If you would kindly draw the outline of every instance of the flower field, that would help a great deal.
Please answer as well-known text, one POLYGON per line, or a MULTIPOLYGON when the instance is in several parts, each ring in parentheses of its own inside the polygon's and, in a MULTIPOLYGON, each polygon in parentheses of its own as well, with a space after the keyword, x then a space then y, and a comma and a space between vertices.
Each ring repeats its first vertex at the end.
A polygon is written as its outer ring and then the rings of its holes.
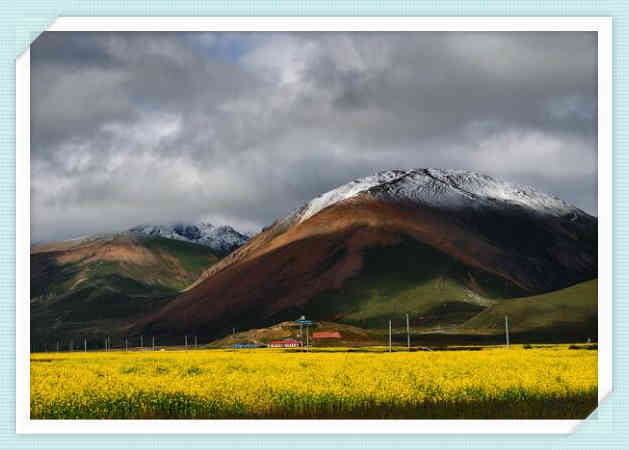
POLYGON ((31 355, 31 418, 36 419, 214 418, 585 418, 597 405, 597 350, 569 349, 567 345, 526 349, 522 347, 484 349, 480 351, 390 352, 337 352, 301 353, 270 349, 242 350, 201 350, 157 352, 41 353, 31 355))

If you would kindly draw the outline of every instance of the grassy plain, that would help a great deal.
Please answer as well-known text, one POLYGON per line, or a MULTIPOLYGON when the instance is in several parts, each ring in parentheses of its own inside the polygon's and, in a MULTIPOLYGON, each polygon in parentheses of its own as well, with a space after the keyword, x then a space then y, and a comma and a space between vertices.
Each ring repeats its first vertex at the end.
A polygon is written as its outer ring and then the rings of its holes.
POLYGON ((557 346, 494 348, 477 351, 392 352, 338 352, 301 353, 272 349, 244 350, 205 350, 148 352, 40 353, 31 355, 31 418, 36 419, 234 418, 562 418, 585 418, 597 405, 597 351, 557 346))

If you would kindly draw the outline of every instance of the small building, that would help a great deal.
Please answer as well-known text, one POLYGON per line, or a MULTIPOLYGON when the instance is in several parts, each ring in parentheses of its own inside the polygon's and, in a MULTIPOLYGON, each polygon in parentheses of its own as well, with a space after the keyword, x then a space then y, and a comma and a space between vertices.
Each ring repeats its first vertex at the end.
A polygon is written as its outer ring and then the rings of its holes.
POLYGON ((282 340, 278 340, 272 341, 269 345, 269 347, 275 348, 279 348, 296 347, 302 346, 302 342, 297 340, 291 339, 286 339, 282 340))
POLYGON ((341 339, 341 334, 337 331, 322 331, 318 332, 313 332, 312 336, 313 340, 322 339, 341 339))

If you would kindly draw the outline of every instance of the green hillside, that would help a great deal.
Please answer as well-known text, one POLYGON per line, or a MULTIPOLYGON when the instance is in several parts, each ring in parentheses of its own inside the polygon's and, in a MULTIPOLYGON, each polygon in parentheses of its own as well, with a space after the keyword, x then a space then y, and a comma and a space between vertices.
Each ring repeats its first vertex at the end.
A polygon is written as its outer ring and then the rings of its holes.
POLYGON ((123 234, 79 243, 69 249, 66 244, 34 251, 31 256, 31 336, 34 342, 45 342, 55 339, 67 339, 71 336, 86 335, 97 337, 114 333, 133 319, 154 311, 194 281, 219 258, 206 247, 201 245, 158 237, 146 237, 123 234))
POLYGON ((376 331, 386 329, 391 318, 395 328, 403 327, 405 314, 409 313, 412 329, 419 333, 437 329, 455 334, 500 333, 504 328, 504 315, 509 316, 513 333, 546 335, 563 334, 571 336, 595 336, 597 313, 597 279, 581 283, 565 289, 535 296, 528 296, 516 287, 485 272, 475 270, 432 248, 413 241, 406 241, 398 246, 369 248, 364 255, 364 267, 358 274, 345 283, 341 289, 324 292, 314 297, 301 309, 288 312, 277 318, 285 320, 302 313, 316 320, 330 320, 376 331))
POLYGON ((485 330, 495 329, 501 333, 504 328, 504 318, 508 315, 511 330, 515 333, 522 332, 530 332, 534 330, 575 329, 593 327, 597 319, 597 278, 560 290, 545 294, 534 296, 503 301, 492 306, 461 325, 460 329, 485 330))

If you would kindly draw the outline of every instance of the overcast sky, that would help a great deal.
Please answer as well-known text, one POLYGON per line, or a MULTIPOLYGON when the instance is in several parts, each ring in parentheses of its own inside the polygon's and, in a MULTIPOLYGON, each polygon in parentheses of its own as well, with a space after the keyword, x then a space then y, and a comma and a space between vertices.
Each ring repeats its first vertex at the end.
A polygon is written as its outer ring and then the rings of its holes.
POLYGON ((228 224, 245 231, 256 231, 319 194, 355 178, 390 168, 452 168, 476 170, 502 179, 529 184, 560 197, 591 214, 596 214, 596 37, 594 33, 263 33, 126 33, 46 32, 31 46, 31 227, 34 242, 125 229, 140 223, 166 223, 208 220, 217 224, 228 224))

